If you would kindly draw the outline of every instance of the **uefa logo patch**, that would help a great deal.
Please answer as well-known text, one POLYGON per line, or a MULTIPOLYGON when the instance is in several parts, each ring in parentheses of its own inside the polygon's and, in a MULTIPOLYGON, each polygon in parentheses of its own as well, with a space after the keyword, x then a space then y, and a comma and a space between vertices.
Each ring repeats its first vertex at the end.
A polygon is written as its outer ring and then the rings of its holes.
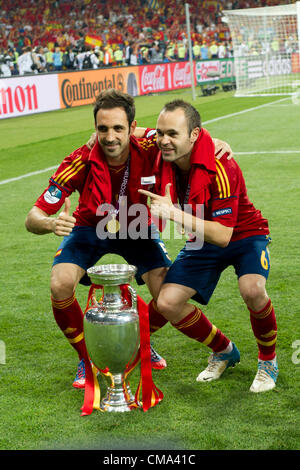
POLYGON ((52 185, 46 192, 44 195, 44 200, 50 204, 54 204, 60 201, 62 194, 61 190, 59 190, 56 186, 52 185))

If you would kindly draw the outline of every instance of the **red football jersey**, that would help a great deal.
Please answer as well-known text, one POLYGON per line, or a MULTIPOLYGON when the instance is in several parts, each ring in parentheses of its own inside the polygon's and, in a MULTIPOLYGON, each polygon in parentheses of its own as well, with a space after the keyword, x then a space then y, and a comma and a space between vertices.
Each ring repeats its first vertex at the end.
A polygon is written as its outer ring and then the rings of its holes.
MULTIPOLYGON (((195 215, 195 204, 200 204, 204 203, 204 219, 207 220, 217 221, 226 226, 234 228, 231 241, 233 241, 255 235, 265 235, 269 234, 268 222, 255 207, 248 197, 244 178, 241 170, 237 163, 234 159, 227 160, 227 153, 219 160, 215 158, 216 166, 216 173, 207 172, 210 183, 206 182, 207 183, 204 199, 198 200, 190 201, 195 215)), ((180 173, 177 185, 177 195, 181 204, 183 203, 187 190, 189 179, 189 175, 180 173)), ((148 127, 144 135, 156 142, 156 131, 148 127)))
MULTIPOLYGON (((80 199, 84 197, 85 184, 89 174, 89 162, 88 162, 90 151, 86 145, 73 152, 64 159, 56 171, 50 179, 48 186, 36 201, 35 205, 50 215, 57 213, 64 203, 65 198, 71 195, 74 191, 78 191, 80 195, 80 199)), ((80 221, 77 217, 77 224, 81 225, 80 221)))
MULTIPOLYGON (((91 169, 91 151, 84 145, 66 157, 50 179, 48 187, 43 192, 37 200, 35 205, 50 215, 57 213, 64 203, 65 198, 71 195, 74 191, 78 191, 79 195, 79 202, 73 215, 76 219, 76 225, 83 226, 96 226, 102 216, 96 215, 96 208, 93 204, 92 190, 94 182, 94 178, 91 169)), ((152 175, 152 167, 157 154, 157 148, 153 141, 147 138, 137 139, 131 139, 130 150, 131 157, 130 166, 130 172, 126 194, 128 208, 131 204, 138 203, 142 203, 146 204, 146 197, 137 192, 138 188, 151 189, 151 185, 142 183, 143 177, 147 177, 152 175)), ((103 182, 100 189, 102 192, 102 203, 106 202, 115 206, 117 197, 117 188, 124 173, 125 167, 115 168, 110 170, 108 166, 108 173, 102 172, 99 177, 103 182), (106 177, 109 173, 110 181, 108 183, 106 177)), ((108 165, 102 160, 102 166, 108 165)))
POLYGON ((217 172, 213 180, 210 188, 211 192, 209 202, 205 205, 204 218, 207 220, 217 221, 222 224, 229 227, 234 227, 233 233, 231 241, 237 240, 251 236, 258 235, 265 235, 269 234, 268 221, 262 215, 260 211, 256 209, 248 197, 244 178, 241 170, 236 161, 233 159, 228 160, 226 155, 219 160, 216 159, 217 172))

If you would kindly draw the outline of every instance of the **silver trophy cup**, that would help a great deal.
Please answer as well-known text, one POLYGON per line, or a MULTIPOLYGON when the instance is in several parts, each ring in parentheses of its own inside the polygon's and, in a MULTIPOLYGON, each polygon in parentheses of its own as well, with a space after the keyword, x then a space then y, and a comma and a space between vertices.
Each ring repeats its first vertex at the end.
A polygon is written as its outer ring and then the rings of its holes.
POLYGON ((135 406, 135 401, 125 377, 127 367, 136 357, 140 343, 139 324, 139 318, 137 310, 137 299, 136 292, 130 285, 137 270, 135 266, 124 264, 98 265, 87 270, 88 275, 94 285, 103 286, 103 294, 100 300, 94 300, 84 316, 84 333, 87 350, 94 365, 100 370, 109 369, 109 373, 102 376, 110 379, 106 395, 101 401, 100 406, 103 411, 120 412, 129 411, 135 406), (127 284, 131 297, 131 306, 122 295, 120 285, 127 284))

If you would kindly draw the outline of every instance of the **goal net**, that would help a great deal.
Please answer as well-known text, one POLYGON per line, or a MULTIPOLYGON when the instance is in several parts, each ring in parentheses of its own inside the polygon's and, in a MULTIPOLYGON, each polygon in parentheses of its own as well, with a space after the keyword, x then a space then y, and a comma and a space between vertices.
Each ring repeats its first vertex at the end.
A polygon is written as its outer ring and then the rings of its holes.
POLYGON ((236 97, 249 96, 290 95, 299 98, 300 93, 300 0, 295 3, 276 6, 223 11, 223 21, 229 26, 233 48, 236 83, 236 97))

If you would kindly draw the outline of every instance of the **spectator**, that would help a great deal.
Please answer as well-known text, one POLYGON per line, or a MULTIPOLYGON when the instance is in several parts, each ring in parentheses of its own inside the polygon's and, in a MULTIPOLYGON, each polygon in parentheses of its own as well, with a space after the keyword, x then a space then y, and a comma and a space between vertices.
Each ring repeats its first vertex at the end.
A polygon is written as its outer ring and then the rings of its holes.
POLYGON ((150 62, 149 55, 149 49, 146 45, 142 45, 140 49, 142 64, 146 64, 150 62))
POLYGON ((186 58, 186 47, 182 41, 180 44, 179 42, 178 49, 178 60, 180 61, 184 61, 186 58))
POLYGON ((203 42, 201 45, 200 49, 201 51, 201 57, 204 61, 205 60, 209 58, 208 55, 208 47, 206 43, 207 42, 203 42))
POLYGON ((1 55, 0 53, 0 76, 3 77, 8 77, 12 75, 14 67, 13 64, 13 59, 8 51, 4 51, 1 55))
POLYGON ((13 66, 12 75, 18 75, 19 73, 17 62, 18 56, 19 58, 19 54, 16 49, 17 48, 11 47, 13 48, 8 49, 8 52, 12 59, 13 66))
POLYGON ((166 49, 165 56, 168 61, 172 61, 171 62, 176 60, 175 55, 175 44, 173 42, 169 42, 166 49))
POLYGON ((94 50, 95 51, 91 51, 90 53, 92 68, 95 69, 99 68, 100 63, 99 58, 99 53, 94 50))
POLYGON ((82 65, 82 69, 86 70, 87 69, 92 69, 93 67, 91 57, 91 52, 90 50, 86 50, 84 53, 84 55, 82 65))
POLYGON ((95 54, 97 55, 99 62, 98 68, 99 67, 103 67, 104 56, 104 52, 103 52, 102 48, 97 46, 95 49, 95 54))
POLYGON ((195 42, 192 49, 193 53, 193 58, 196 60, 200 60, 201 56, 201 51, 199 43, 196 40, 195 42))
POLYGON ((74 52, 72 48, 69 47, 68 46, 63 54, 62 60, 63 68, 63 69, 67 70, 71 70, 75 68, 75 59, 76 57, 74 52))
POLYGON ((54 71, 53 53, 54 52, 50 51, 46 46, 43 51, 45 55, 46 63, 46 70, 49 72, 54 71))
POLYGON ((212 59, 214 59, 218 58, 218 46, 214 40, 213 42, 209 48, 209 53, 212 59))
POLYGON ((222 43, 220 43, 218 49, 218 58, 221 59, 225 58, 226 56, 226 48, 224 44, 222 43))
POLYGON ((111 51, 111 48, 108 46, 106 46, 104 52, 104 56, 103 65, 106 67, 110 67, 112 66, 113 58, 111 51))
POLYGON ((130 65, 130 61, 131 55, 133 52, 132 44, 131 42, 127 44, 125 50, 125 60, 127 65, 130 65))
POLYGON ((34 51, 33 53, 33 57, 34 61, 37 66, 37 69, 40 74, 46 70, 46 59, 44 54, 43 49, 41 46, 37 46, 34 51))
POLYGON ((271 43, 271 50, 272 52, 275 56, 279 54, 279 49, 280 47, 279 42, 277 38, 274 38, 271 43))
POLYGON ((133 49, 133 50, 130 56, 130 64, 128 64, 134 66, 138 65, 138 49, 136 45, 133 49))
POLYGON ((116 65, 120 65, 119 66, 123 65, 123 52, 120 47, 119 44, 114 52, 114 59, 116 63, 116 65))
POLYGON ((17 60, 17 63, 20 75, 36 73, 38 73, 36 63, 35 65, 32 56, 32 51, 30 46, 27 46, 19 56, 17 60))
POLYGON ((62 58, 63 52, 62 54, 61 50, 59 46, 56 46, 53 55, 53 61, 54 69, 57 71, 61 71, 62 69, 62 58))
POLYGON ((157 42, 155 42, 149 50, 150 59, 151 63, 159 63, 163 62, 163 57, 162 52, 157 42))
POLYGON ((86 52, 84 47, 80 49, 76 56, 75 62, 75 66, 78 70, 82 70, 83 68, 83 63, 85 56, 85 52, 86 52))

